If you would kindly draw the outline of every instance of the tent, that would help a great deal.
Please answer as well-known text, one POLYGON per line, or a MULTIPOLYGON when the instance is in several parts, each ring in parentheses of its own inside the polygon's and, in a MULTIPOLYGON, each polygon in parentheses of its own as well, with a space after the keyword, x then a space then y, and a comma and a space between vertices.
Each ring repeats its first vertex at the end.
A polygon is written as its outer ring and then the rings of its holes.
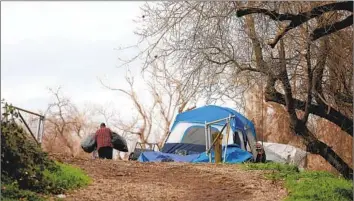
MULTIPOLYGON (((211 122, 223 119, 232 116, 230 124, 231 130, 228 143, 227 141, 225 128, 223 132, 223 145, 230 144, 236 144, 243 150, 247 150, 248 141, 247 138, 247 132, 251 133, 255 140, 256 134, 254 124, 241 114, 230 108, 212 105, 208 105, 181 113, 177 115, 173 124, 170 132, 161 151, 165 153, 174 153, 185 152, 185 154, 190 154, 201 153, 206 151, 205 125, 207 122, 211 122)), ((224 120, 211 125, 211 133, 220 131, 227 121, 224 120)))
MULTIPOLYGON (((195 154, 183 155, 166 153, 156 152, 144 152, 139 155, 138 161, 143 162, 181 162, 202 163, 209 162, 209 158, 206 152, 201 153, 199 154, 195 154)), ((227 148, 224 146, 222 151, 224 154, 226 150, 226 158, 225 162, 230 163, 240 163, 251 160, 253 158, 252 154, 239 148, 237 145, 228 145, 228 149, 224 149, 227 148)), ((211 151, 212 158, 212 162, 214 162, 214 153, 215 152, 211 151)))
MULTIPOLYGON (((209 160, 206 153, 206 146, 207 142, 205 132, 205 124, 209 122, 219 121, 209 125, 211 132, 220 132, 225 124, 227 123, 227 118, 230 118, 230 128, 229 139, 227 143, 226 129, 223 130, 223 144, 222 155, 223 157, 226 150, 226 157, 225 162, 234 163, 238 163, 246 161, 252 158, 253 155, 247 151, 247 146, 249 146, 249 138, 255 139, 256 137, 255 129, 253 123, 242 115, 230 108, 212 105, 208 105, 181 113, 177 115, 165 143, 160 152, 144 152, 139 156, 138 161, 142 162, 157 161, 204 162, 208 162, 209 160)), ((214 154, 212 150, 211 155, 214 154)))

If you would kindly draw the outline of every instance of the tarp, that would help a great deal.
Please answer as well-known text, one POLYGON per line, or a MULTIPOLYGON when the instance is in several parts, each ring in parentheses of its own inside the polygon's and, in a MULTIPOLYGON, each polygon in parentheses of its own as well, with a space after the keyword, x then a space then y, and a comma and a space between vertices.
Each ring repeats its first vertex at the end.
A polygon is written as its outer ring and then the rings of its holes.
POLYGON ((263 146, 264 150, 266 154, 266 160, 269 161, 280 163, 286 163, 294 165, 300 168, 304 167, 306 162, 307 152, 305 151, 290 145, 277 143, 265 142, 264 141, 263 146))
MULTIPOLYGON (((240 163, 245 162, 253 158, 253 155, 250 153, 241 149, 237 146, 233 145, 228 145, 226 153, 226 158, 225 162, 228 163, 240 163)), ((194 159, 193 162, 209 162, 209 156, 208 156, 205 151, 204 153, 200 154, 198 158, 194 159)), ((225 160, 223 159, 225 151, 225 146, 223 146, 222 155, 222 160, 225 160)), ((215 162, 214 158, 214 151, 211 152, 212 158, 212 162, 215 162)))
POLYGON ((166 143, 161 150, 161 152, 168 153, 174 153, 179 150, 185 150, 189 153, 186 154, 198 154, 204 152, 206 149, 205 145, 188 144, 186 143, 166 143))
POLYGON ((188 155, 182 156, 184 155, 173 154, 158 152, 142 152, 139 157, 138 160, 140 162, 161 162, 165 161, 184 162, 191 162, 195 159, 199 157, 200 154, 194 154, 188 155))
MULTIPOLYGON (((230 115, 236 117, 232 120, 231 127, 233 131, 238 130, 240 130, 244 132, 247 128, 251 129, 254 136, 256 137, 256 134, 254 126, 252 122, 242 115, 234 110, 230 108, 213 105, 208 105, 206 106, 200 107, 195 109, 178 114, 175 119, 174 123, 171 128, 171 132, 173 130, 176 125, 180 122, 184 122, 199 123, 205 124, 205 122, 210 122, 225 118, 226 118, 230 115)), ((226 120, 219 122, 215 125, 224 125, 226 122, 226 120)))
MULTIPOLYGON (((200 154, 196 154, 184 155, 186 156, 176 154, 157 152, 144 152, 139 156, 138 161, 143 162, 161 162, 166 161, 183 162, 202 163, 209 162, 209 158, 206 154, 206 152, 204 152, 200 154)), ((239 148, 239 147, 233 145, 229 145, 227 149, 226 160, 227 163, 241 163, 249 160, 252 158, 252 154, 239 148)), ((214 162, 214 153, 213 151, 211 152, 212 156, 212 162, 214 162)), ((223 155, 225 152, 225 147, 223 147, 223 155)))

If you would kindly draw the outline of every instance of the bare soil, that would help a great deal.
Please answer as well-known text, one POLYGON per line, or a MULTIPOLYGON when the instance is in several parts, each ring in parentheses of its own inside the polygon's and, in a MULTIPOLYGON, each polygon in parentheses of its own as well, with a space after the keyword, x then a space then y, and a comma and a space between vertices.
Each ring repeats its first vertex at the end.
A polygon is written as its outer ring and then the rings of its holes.
POLYGON ((67 193, 65 200, 90 201, 113 201, 117 200, 134 201, 175 201, 179 200, 194 201, 214 201, 218 200, 227 201, 273 201, 282 200, 287 194, 282 184, 273 182, 264 178, 264 171, 246 171, 241 169, 238 165, 211 164, 167 163, 144 163, 128 161, 101 160, 83 159, 63 157, 56 157, 57 160, 82 168, 89 176, 93 178, 93 182, 88 187, 72 191, 67 193))

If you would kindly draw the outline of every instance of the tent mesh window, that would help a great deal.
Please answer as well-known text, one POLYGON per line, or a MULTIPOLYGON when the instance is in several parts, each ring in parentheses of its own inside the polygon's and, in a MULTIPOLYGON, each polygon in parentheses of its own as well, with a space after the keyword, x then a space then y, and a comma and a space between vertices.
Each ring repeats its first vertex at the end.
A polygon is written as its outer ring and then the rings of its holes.
MULTIPOLYGON (((192 126, 186 130, 182 139, 182 143, 194 144, 205 145, 206 141, 205 136, 205 128, 201 126, 192 126)), ((217 129, 212 127, 211 129, 211 133, 215 132, 219 132, 219 130, 217 129)))

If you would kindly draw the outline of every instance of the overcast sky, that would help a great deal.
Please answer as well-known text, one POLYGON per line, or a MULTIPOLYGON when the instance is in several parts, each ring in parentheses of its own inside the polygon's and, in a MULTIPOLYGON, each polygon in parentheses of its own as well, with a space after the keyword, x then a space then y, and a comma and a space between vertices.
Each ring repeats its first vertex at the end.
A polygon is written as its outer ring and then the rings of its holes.
MULTIPOLYGON (((123 114, 128 114, 133 109, 128 99, 103 87, 97 79, 105 77, 116 87, 121 86, 124 81, 125 69, 117 68, 119 52, 113 49, 122 46, 135 44, 138 38, 132 33, 137 25, 132 21, 140 15, 139 7, 145 2, 57 2, 23 2, 1 2, 1 97, 17 106, 34 111, 45 110, 51 97, 47 87, 62 86, 62 90, 66 96, 70 97, 73 102, 81 106, 85 103, 108 104, 118 109, 123 114)), ((138 66, 132 66, 133 70, 138 68, 138 66)))

